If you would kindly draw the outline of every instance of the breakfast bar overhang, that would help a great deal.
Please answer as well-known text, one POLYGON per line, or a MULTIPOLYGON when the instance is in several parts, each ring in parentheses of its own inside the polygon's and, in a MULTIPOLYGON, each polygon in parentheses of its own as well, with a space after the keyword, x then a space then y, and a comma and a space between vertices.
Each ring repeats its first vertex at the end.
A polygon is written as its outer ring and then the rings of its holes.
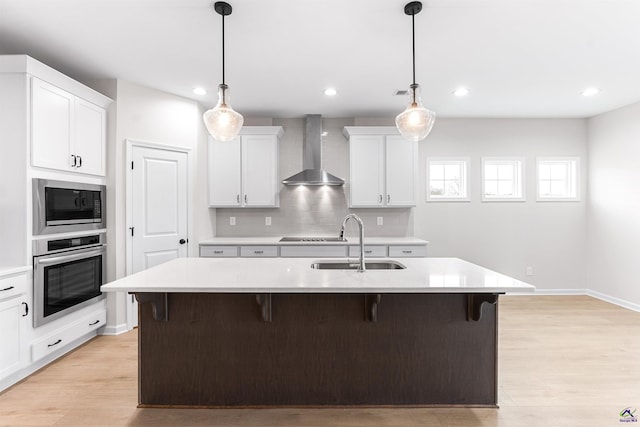
POLYGON ((122 291, 134 294, 139 302, 139 405, 175 407, 370 406, 411 406, 444 405, 497 406, 498 296, 506 292, 531 292, 533 286, 456 258, 419 258, 401 260, 404 269, 366 271, 313 269, 314 258, 238 259, 180 258, 102 286, 104 292, 122 291))

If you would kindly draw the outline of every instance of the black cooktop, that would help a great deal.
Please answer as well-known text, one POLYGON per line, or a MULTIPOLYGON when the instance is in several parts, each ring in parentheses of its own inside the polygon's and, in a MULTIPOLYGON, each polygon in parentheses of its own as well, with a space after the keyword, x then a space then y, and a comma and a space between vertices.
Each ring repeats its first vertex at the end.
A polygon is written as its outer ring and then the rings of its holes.
POLYGON ((338 237, 283 237, 279 240, 282 242, 341 242, 346 241, 346 239, 342 240, 338 237))

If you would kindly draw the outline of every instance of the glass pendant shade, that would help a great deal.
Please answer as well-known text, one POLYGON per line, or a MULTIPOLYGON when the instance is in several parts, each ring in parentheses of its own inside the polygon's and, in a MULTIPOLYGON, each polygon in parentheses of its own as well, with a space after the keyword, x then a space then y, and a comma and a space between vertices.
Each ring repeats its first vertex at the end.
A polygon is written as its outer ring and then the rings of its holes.
POLYGON ((243 116, 239 113, 233 110, 229 102, 229 87, 225 84, 220 84, 218 92, 219 99, 217 104, 214 108, 207 111, 203 114, 203 120, 208 131, 216 140, 223 141, 231 141, 237 136, 241 129, 244 121, 243 116))
POLYGON ((436 115, 433 111, 426 109, 422 104, 420 93, 420 89, 418 84, 411 84, 409 92, 409 104, 405 110, 396 117, 395 122, 398 129, 402 136, 411 141, 419 141, 425 138, 430 132, 434 124, 436 115))

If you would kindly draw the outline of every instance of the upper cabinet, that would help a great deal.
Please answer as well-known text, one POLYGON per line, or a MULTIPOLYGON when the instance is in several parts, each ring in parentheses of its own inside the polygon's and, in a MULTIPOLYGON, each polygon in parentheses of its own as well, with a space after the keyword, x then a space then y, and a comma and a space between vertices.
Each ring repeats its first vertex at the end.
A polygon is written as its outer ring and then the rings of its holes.
POLYGON ((400 136, 395 127, 344 127, 344 134, 349 140, 349 162, 350 168, 349 191, 349 207, 353 208, 382 207, 411 207, 416 206, 418 143, 409 141, 400 136))
POLYGON ((106 138, 106 113, 105 109, 72 94, 37 78, 33 77, 31 91, 31 152, 32 166, 104 176, 105 172, 106 138))
POLYGON ((280 183, 278 177, 278 147, 279 139, 283 133, 282 127, 276 126, 244 126, 238 137, 228 142, 222 142, 209 137, 208 148, 209 192, 209 206, 217 208, 224 207, 278 207, 280 183))

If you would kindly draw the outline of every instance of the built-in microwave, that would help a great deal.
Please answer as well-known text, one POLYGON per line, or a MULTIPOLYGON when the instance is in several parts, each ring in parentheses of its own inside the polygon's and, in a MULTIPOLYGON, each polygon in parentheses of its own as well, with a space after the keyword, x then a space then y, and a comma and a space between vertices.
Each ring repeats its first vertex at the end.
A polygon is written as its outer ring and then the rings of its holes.
POLYGON ((99 185, 33 178, 33 235, 39 235, 80 231, 88 231, 106 228, 106 213, 105 209, 106 189, 105 185, 99 185))

